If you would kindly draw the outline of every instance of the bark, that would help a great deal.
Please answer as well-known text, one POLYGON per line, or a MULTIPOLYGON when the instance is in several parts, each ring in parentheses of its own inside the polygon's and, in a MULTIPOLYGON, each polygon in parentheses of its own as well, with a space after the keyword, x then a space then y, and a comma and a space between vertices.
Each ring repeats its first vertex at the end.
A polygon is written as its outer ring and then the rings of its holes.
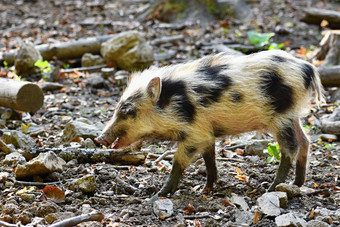
POLYGON ((36 156, 40 153, 45 152, 52 151, 62 158, 67 162, 73 159, 77 159, 78 163, 94 163, 103 162, 112 164, 123 165, 140 165, 144 163, 146 158, 146 153, 140 152, 136 152, 128 150, 116 149, 94 149, 80 148, 82 149, 76 148, 37 148, 27 152, 23 155, 27 158, 30 159, 36 156))
POLYGON ((44 99, 44 96, 42 91, 38 85, 32 83, 2 78, 0 78, 0 106, 2 106, 27 112, 34 113, 42 107, 44 99))
MULTIPOLYGON (((61 60, 65 59, 69 59, 80 58, 83 54, 87 53, 98 54, 100 53, 101 43, 102 43, 114 37, 116 35, 104 35, 106 36, 91 37, 63 43, 49 44, 43 44, 36 47, 42 56, 44 60, 50 60, 55 57, 61 60)), ((14 64, 15 57, 17 53, 17 50, 12 50, 1 54, 0 57, 0 62, 6 61, 10 65, 14 64)))
POLYGON ((324 20, 328 21, 328 27, 333 28, 340 28, 340 12, 336 11, 322 9, 316 8, 308 8, 304 10, 304 16, 302 19, 304 22, 312 24, 316 24, 320 25, 321 21, 324 20))
POLYGON ((319 71, 321 81, 324 87, 340 87, 340 66, 331 66, 329 67, 323 66, 318 68, 318 73, 319 71))

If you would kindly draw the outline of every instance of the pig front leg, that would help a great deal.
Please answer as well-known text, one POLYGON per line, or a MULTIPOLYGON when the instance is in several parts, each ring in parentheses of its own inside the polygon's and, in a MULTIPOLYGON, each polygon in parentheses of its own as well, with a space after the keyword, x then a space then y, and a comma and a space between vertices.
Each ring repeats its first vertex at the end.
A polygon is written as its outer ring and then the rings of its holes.
POLYGON ((206 170, 207 180, 205 188, 201 191, 204 193, 208 193, 212 190, 214 182, 215 184, 217 180, 217 171, 215 153, 215 144, 213 140, 213 143, 209 146, 206 149, 202 156, 205 162, 206 168, 206 170))
POLYGON ((175 153, 172 168, 170 175, 164 185, 161 189, 151 200, 152 202, 156 200, 160 196, 166 196, 170 193, 171 194, 173 194, 177 189, 178 184, 183 172, 190 164, 192 159, 197 152, 197 148, 194 146, 190 146, 186 145, 183 143, 179 143, 177 152, 175 153))

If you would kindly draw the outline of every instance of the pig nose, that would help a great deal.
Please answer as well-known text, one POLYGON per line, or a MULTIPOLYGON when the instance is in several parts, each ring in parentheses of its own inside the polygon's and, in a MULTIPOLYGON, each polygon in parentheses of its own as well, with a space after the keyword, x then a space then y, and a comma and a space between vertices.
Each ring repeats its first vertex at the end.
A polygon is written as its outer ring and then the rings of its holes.
POLYGON ((99 136, 94 139, 96 142, 105 146, 109 146, 111 143, 109 139, 103 134, 99 136))

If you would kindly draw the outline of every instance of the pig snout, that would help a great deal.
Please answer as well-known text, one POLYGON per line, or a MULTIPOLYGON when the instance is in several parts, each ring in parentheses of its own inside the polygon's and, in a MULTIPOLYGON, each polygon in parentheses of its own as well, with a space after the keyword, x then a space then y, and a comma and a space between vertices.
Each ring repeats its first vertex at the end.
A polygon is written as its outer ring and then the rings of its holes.
POLYGON ((104 134, 103 134, 99 136, 94 139, 96 142, 105 146, 108 146, 112 144, 112 140, 111 140, 104 134))

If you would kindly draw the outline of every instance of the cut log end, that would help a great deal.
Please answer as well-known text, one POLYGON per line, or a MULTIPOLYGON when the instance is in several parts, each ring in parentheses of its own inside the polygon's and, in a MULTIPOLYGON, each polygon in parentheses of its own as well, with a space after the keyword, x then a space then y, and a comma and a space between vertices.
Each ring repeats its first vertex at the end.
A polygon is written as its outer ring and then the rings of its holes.
POLYGON ((22 88, 18 91, 17 98, 17 105, 19 106, 21 110, 27 112, 34 113, 38 110, 43 106, 44 98, 43 92, 42 91, 38 85, 29 83, 21 87, 22 88))

